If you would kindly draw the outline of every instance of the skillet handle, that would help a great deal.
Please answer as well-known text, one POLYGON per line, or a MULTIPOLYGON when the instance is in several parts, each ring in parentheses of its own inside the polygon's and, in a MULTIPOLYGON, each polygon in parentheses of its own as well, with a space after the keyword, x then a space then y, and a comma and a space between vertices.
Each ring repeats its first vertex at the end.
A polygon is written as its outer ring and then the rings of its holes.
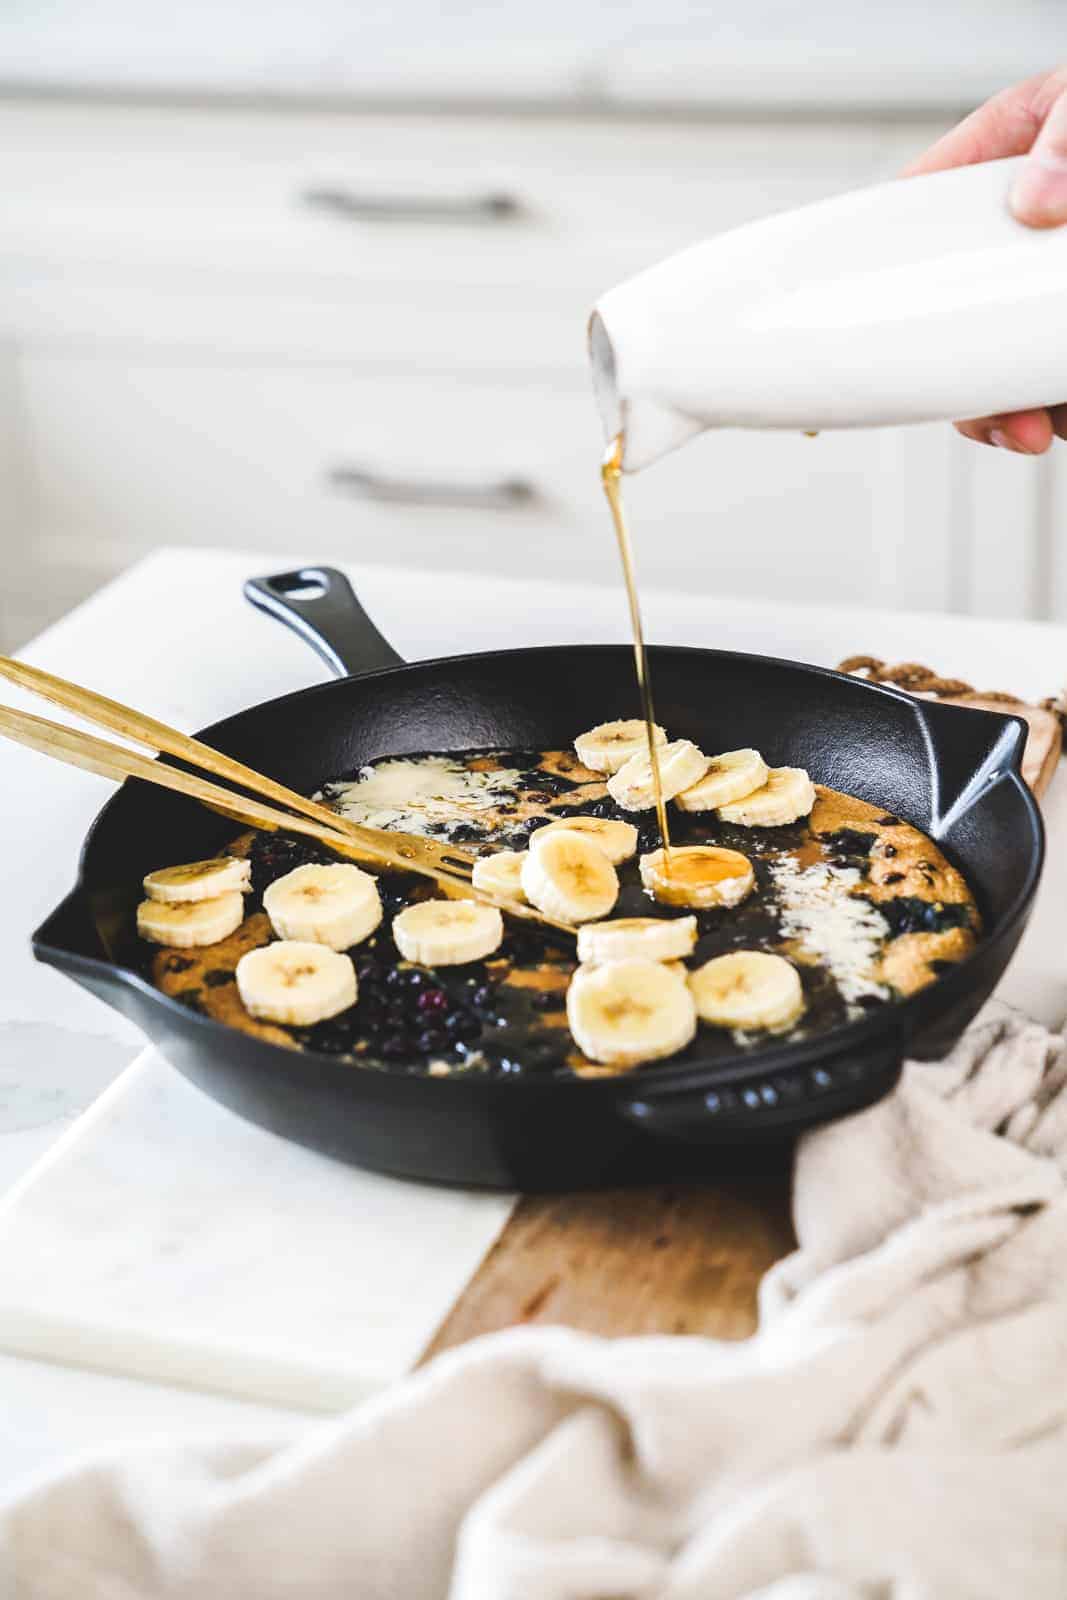
POLYGON ((777 1138, 798 1128, 857 1110, 881 1098, 893 1088, 900 1074, 905 1047, 895 1031, 888 1038, 868 1044, 862 1051, 850 1050, 825 1055, 816 1065, 761 1075, 750 1072, 706 1091, 698 1089, 627 1099, 617 1105, 622 1117, 653 1137, 693 1144, 731 1143, 737 1136, 777 1138))
POLYGON ((359 601, 346 575, 333 567, 311 566, 245 581, 243 593, 252 605, 292 629, 315 650, 336 676, 343 677, 404 664, 402 658, 377 629, 359 601))

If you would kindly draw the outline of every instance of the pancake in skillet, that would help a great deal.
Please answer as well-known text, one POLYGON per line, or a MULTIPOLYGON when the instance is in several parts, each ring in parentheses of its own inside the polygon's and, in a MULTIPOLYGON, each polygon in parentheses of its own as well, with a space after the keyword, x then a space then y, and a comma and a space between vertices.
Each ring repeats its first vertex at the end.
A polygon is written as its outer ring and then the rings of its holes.
MULTIPOLYGON (((805 993, 805 1014, 775 1041, 809 1039, 921 989, 971 952, 982 931, 978 909, 962 875, 921 831, 867 803, 819 786, 811 817, 783 828, 745 828, 721 822, 713 813, 687 814, 670 807, 674 844, 711 843, 743 852, 754 865, 757 886, 739 907, 697 912, 699 939, 690 967, 735 949, 760 949, 784 955, 798 967, 805 993)), ((334 860, 329 851, 297 836, 245 834, 227 848, 252 860, 253 893, 244 924, 231 937, 205 949, 155 950, 147 957, 157 987, 207 1015, 260 1037, 397 1072, 598 1075, 627 1069, 594 1065, 579 1054, 567 1030, 564 1001, 574 962, 573 945, 533 926, 506 922, 504 942, 489 960, 433 970, 401 961, 390 933, 391 919, 403 906, 437 894, 431 882, 387 872, 378 876, 385 914, 377 932, 353 950, 361 994, 355 1009, 303 1030, 255 1021, 242 1007, 232 974, 242 954, 272 938, 259 898, 269 883, 302 862, 334 860)), ((607 794, 604 776, 584 768, 571 751, 475 751, 384 759, 322 789, 325 801, 357 821, 428 834, 479 851, 525 848, 530 833, 546 821, 579 814, 620 818, 640 826, 639 854, 659 846, 658 830, 650 815, 623 812, 607 794)), ((766 1037, 702 1025, 692 1045, 669 1059, 675 1063, 758 1049, 766 1037)), ((641 886, 635 859, 618 867, 621 889, 614 917, 677 915, 652 901, 641 886)))

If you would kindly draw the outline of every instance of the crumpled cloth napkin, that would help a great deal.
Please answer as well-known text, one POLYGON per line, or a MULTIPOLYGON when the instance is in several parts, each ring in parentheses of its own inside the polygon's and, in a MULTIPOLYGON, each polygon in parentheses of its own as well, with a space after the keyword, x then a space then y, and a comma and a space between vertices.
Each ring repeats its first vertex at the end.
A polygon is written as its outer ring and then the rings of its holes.
POLYGON ((1064 1600, 1067 1588, 1067 1060, 1063 1038, 991 1004, 943 1064, 907 1064, 898 1092, 874 1108, 806 1136, 796 1157, 795 1208, 799 1248, 763 1280, 760 1333, 741 1344, 669 1337, 606 1341, 557 1329, 510 1331, 454 1351, 354 1413, 286 1440, 219 1441, 87 1461, 30 1487, 0 1512, 0 1595, 9 1600, 659 1600, 1064 1600))

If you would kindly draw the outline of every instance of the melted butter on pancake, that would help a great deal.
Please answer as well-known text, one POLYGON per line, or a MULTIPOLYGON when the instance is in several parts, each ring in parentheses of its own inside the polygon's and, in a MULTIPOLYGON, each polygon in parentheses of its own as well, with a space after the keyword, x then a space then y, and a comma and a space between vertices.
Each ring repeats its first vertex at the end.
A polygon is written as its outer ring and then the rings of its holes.
POLYGON ((330 784, 324 797, 332 807, 351 820, 371 827, 392 828, 415 834, 438 833, 452 824, 484 820, 484 814, 519 794, 524 774, 519 769, 467 764, 462 756, 441 756, 388 759, 362 769, 355 780, 330 784))
POLYGON ((830 974, 844 1000, 851 1008, 865 996, 888 999, 888 989, 878 978, 878 959, 891 931, 886 920, 877 909, 855 892, 862 882, 859 870, 818 863, 802 867, 793 855, 783 854, 769 865, 779 897, 782 932, 791 943, 799 959, 822 965, 830 974))

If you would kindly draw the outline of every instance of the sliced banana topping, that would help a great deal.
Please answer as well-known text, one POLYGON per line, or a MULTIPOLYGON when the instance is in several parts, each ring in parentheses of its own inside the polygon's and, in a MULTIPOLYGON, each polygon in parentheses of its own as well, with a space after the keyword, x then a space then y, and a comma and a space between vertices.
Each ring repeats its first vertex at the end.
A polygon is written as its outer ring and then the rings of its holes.
POLYGON ((527 899, 547 916, 569 923, 598 920, 607 916, 615 905, 620 888, 614 866, 599 846, 583 833, 568 829, 545 829, 533 838, 522 868, 522 887, 527 899))
POLYGON ((725 804, 742 799, 764 785, 768 777, 769 770, 759 751, 749 748, 725 752, 711 757, 709 766, 704 776, 695 785, 675 796, 675 802, 679 809, 686 812, 701 812, 713 810, 725 804))
POLYGON ((578 930, 577 949, 579 962, 596 964, 634 958, 665 962, 677 960, 691 954, 697 941, 697 924, 694 916, 673 918, 622 918, 611 921, 585 924, 578 930))
POLYGON ((504 932, 502 916, 498 909, 479 901, 463 899, 447 900, 443 899, 422 902, 405 908, 393 919, 392 930, 397 948, 406 960, 428 966, 456 965, 485 958, 497 949, 502 941, 504 932))
POLYGON ((338 951, 347 949, 365 939, 378 927, 382 917, 382 904, 375 879, 354 864, 304 864, 275 880, 263 893, 263 906, 275 932, 281 939, 319 943, 338 951))
POLYGON ((642 883, 658 902, 701 909, 737 906, 752 890, 755 883, 754 869, 748 858, 739 852, 720 847, 699 845, 670 848, 668 864, 662 848, 641 856, 639 867, 642 883))
POLYGON ((137 930, 141 937, 153 943, 178 948, 206 947, 226 938, 240 926, 244 916, 244 901, 240 891, 233 890, 211 899, 166 903, 146 898, 137 908, 137 930))
POLYGON ((816 799, 815 789, 806 769, 791 767, 770 768, 765 784, 740 800, 720 806, 717 813, 722 820, 747 826, 769 827, 786 825, 810 814, 816 799))
POLYGON ((612 863, 617 865, 633 857, 637 851, 638 832, 635 826, 624 821, 586 816, 577 816, 550 822, 530 835, 530 845, 553 831, 567 830, 583 834, 599 847, 612 863))
POLYGON ((522 866, 525 859, 525 852, 504 850, 478 858, 473 865, 471 879, 473 886, 487 893, 505 898, 523 900, 521 880, 522 866))
MULTIPOLYGON (((632 756, 643 751, 647 752, 647 733, 645 721, 638 719, 624 719, 601 724, 581 735, 573 743, 581 763, 592 771, 614 773, 632 756)), ((666 734, 664 728, 653 724, 653 735, 656 745, 666 744, 666 734)))
POLYGON ((710 1024, 739 1029, 784 1028, 799 1017, 805 1008, 802 987, 796 969, 781 956, 760 951, 738 951, 714 958, 689 975, 689 984, 700 1018, 710 1024))
POLYGON ((320 943, 282 940, 260 947, 242 956, 235 970, 237 988, 245 1008, 253 1017, 294 1026, 309 1026, 337 1015, 357 1002, 357 983, 354 965, 349 957, 320 943))
POLYGON ((580 967, 572 978, 567 995, 567 1021, 577 1045, 590 1060, 609 1065, 627 1066, 672 1055, 692 1041, 696 1030, 695 1002, 683 977, 656 961, 629 959, 591 967, 580 967))
POLYGON ((162 903, 176 904, 216 898, 233 891, 247 892, 250 887, 251 864, 246 860, 233 857, 221 857, 158 869, 148 874, 142 882, 149 899, 162 903))
MULTIPOLYGON (((695 784, 704 776, 710 761, 690 740, 676 740, 659 747, 657 754, 663 798, 668 801, 695 784)), ((651 809, 655 803, 655 788, 650 757, 646 747, 628 760, 607 782, 608 791, 620 806, 627 810, 651 809)))

